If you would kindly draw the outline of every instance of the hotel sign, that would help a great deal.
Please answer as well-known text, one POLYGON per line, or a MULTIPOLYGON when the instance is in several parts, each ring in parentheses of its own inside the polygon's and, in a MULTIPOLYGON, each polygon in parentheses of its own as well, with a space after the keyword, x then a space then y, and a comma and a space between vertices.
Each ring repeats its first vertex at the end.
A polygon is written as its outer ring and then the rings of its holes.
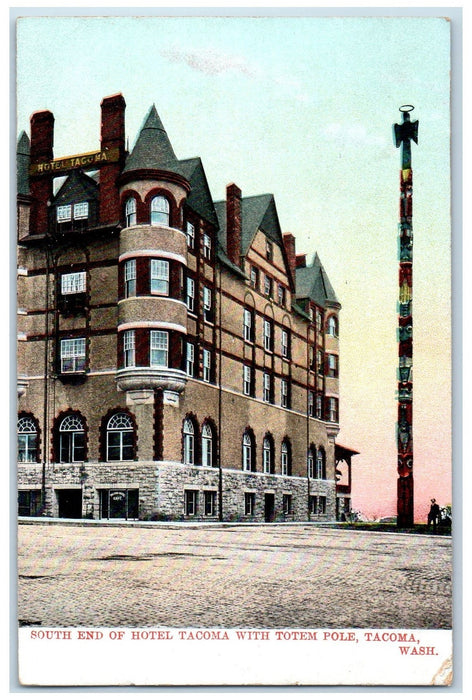
POLYGON ((63 158, 31 164, 29 170, 29 175, 57 174, 77 168, 92 169, 98 168, 109 163, 114 163, 118 162, 120 155, 120 148, 113 148, 111 149, 103 150, 64 157, 63 158))

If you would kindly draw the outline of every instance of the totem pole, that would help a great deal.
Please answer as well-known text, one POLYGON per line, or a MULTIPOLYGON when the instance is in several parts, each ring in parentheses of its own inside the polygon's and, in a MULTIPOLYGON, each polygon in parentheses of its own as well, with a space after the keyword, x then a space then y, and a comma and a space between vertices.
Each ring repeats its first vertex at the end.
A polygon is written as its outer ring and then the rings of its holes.
POLYGON ((418 132, 418 121, 410 122, 410 112, 415 108, 411 105, 403 105, 400 109, 403 119, 402 124, 394 124, 395 147, 401 147, 400 196, 400 207, 398 233, 399 277, 398 332, 399 354, 398 381, 398 412, 397 435, 398 462, 397 499, 397 527, 411 527, 414 523, 413 451, 413 324, 412 320, 413 282, 412 176, 411 157, 411 139, 417 144, 418 132))

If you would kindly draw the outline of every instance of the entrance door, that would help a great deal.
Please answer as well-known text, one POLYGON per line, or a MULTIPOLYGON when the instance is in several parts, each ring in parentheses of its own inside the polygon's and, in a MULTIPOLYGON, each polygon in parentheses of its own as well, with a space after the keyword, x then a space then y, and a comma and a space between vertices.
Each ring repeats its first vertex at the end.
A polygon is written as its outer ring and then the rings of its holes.
POLYGON ((100 517, 103 519, 137 519, 139 508, 138 489, 105 489, 100 491, 100 517))
POLYGON ((58 502, 58 508, 59 518, 69 518, 80 519, 82 516, 82 489, 61 489, 56 491, 58 502))
POLYGON ((274 520, 275 510, 275 498, 274 494, 266 493, 265 496, 264 514, 266 522, 271 522, 274 520))

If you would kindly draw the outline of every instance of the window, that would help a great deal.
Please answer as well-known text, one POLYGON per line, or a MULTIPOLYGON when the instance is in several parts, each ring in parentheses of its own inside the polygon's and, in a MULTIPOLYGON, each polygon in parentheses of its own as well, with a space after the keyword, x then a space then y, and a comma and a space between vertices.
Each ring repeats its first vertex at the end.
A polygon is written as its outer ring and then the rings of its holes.
POLYGON ((72 414, 65 417, 60 424, 59 429, 59 462, 66 463, 79 462, 84 461, 85 453, 85 444, 84 421, 79 415, 72 414))
POLYGON ((246 516, 250 516, 254 515, 255 509, 255 493, 251 492, 247 492, 244 494, 245 498, 245 514, 246 516))
POLYGON ((253 342, 254 338, 254 316, 252 311, 248 309, 244 309, 243 314, 243 334, 244 340, 249 342, 253 342))
POLYGON ((151 201, 151 225, 163 224, 169 226, 170 217, 169 214, 170 210, 169 201, 163 196, 155 196, 151 201))
POLYGON ((123 335, 124 366, 125 367, 135 367, 135 333, 134 329, 129 331, 125 331, 123 335))
POLYGON ((316 352, 316 357, 317 371, 320 376, 324 376, 323 355, 322 351, 318 350, 316 352))
POLYGON ((107 461, 124 461, 134 459, 134 428, 132 419, 127 413, 121 412, 113 415, 109 420, 107 426, 107 461))
POLYGON ((321 514, 326 514, 326 497, 324 496, 315 496, 314 498, 315 500, 313 513, 323 515, 321 514))
POLYGON ((152 259, 151 262, 151 284, 150 286, 152 294, 167 295, 169 294, 169 262, 164 260, 152 259))
POLYGON ((319 332, 321 332, 322 328, 322 316, 318 309, 317 308, 315 318, 316 330, 319 332))
POLYGON ((243 391, 244 395, 249 396, 253 396, 253 372, 252 367, 245 365, 243 368, 243 391))
POLYGON ((329 398, 328 401, 328 420, 331 422, 337 423, 338 421, 338 400, 335 398, 329 398))
POLYGON ((202 465, 208 467, 213 466, 213 436, 211 427, 208 423, 204 423, 202 430, 202 465))
POLYGON ((315 408, 314 403, 315 399, 313 391, 309 391, 308 394, 308 414, 310 417, 314 417, 315 413, 315 408))
POLYGON ((315 463, 314 448, 310 447, 308 451, 307 458, 307 467, 308 477, 311 478, 315 478, 315 463))
POLYGON ((211 382, 211 352, 207 349, 203 349, 203 381, 207 382, 211 382))
POLYGON ((310 513, 313 514, 317 514, 318 512, 318 497, 316 496, 311 495, 310 498, 310 513))
POLYGON ((291 447, 290 443, 288 439, 284 439, 281 446, 281 474, 286 476, 290 476, 292 471, 291 464, 291 447))
POLYGON ((322 410, 322 403, 323 405, 322 395, 318 394, 316 396, 315 412, 315 416, 316 418, 321 420, 323 411, 322 410))
POLYGON ((150 366, 153 367, 159 366, 168 367, 168 353, 169 335, 167 331, 150 330, 150 366))
POLYGON ((195 303, 195 282, 191 277, 187 277, 186 290, 186 301, 187 309, 192 312, 194 311, 195 303))
POLYGON ((328 376, 331 377, 337 377, 338 375, 338 356, 331 354, 330 353, 327 357, 328 361, 328 376))
POLYGON ((313 321, 314 319, 314 309, 310 306, 308 311, 310 320, 313 321))
POLYGON ((280 284, 278 286, 278 302, 281 306, 285 306, 286 295, 286 291, 284 286, 280 284))
POLYGON ((275 470, 274 467, 274 442, 270 435, 266 435, 262 444, 262 468, 265 474, 273 474, 275 470))
POLYGON ((264 335, 264 349, 270 353, 273 349, 273 328, 272 323, 269 319, 264 319, 263 331, 264 335))
POLYGON ((194 490, 184 490, 185 510, 185 516, 193 516, 197 515, 198 509, 198 491, 194 490))
POLYGON ((290 408, 290 390, 289 381, 286 379, 281 379, 281 406, 285 408, 290 408))
POLYGON ((195 345, 192 343, 187 341, 186 350, 186 371, 187 375, 192 377, 195 376, 195 345))
POLYGON ((338 337, 338 321, 336 316, 332 315, 328 318, 327 327, 327 331, 329 335, 334 337, 338 337))
POLYGON ((56 212, 57 218, 57 222, 59 223, 67 221, 71 221, 72 217, 72 207, 69 203, 69 205, 62 205, 58 206, 56 212))
POLYGON ((206 233, 204 233, 203 238, 203 255, 205 259, 210 260, 211 260, 211 237, 206 233))
POLYGON ((212 293, 210 288, 204 286, 203 291, 203 303, 204 319, 211 322, 213 320, 212 305, 212 293))
POLYGON ((270 240, 266 239, 266 256, 267 260, 272 261, 273 259, 273 244, 270 240))
POLYGON ((288 515, 292 514, 293 510, 292 509, 292 495, 290 494, 283 494, 283 511, 284 515, 288 515))
POLYGON ((125 294, 126 298, 136 295, 136 259, 130 259, 125 262, 124 272, 125 294))
POLYGON ((85 338, 76 338, 74 339, 65 339, 61 340, 60 358, 61 360, 61 373, 75 373, 84 372, 86 363, 85 342, 85 338))
POLYGON ((132 197, 126 201, 125 209, 125 213, 126 227, 135 226, 137 221, 136 212, 136 200, 132 197))
POLYGON ((74 204, 73 215, 74 220, 88 219, 89 209, 89 202, 81 202, 74 204))
POLYGON ((281 336, 281 351, 282 357, 286 358, 290 358, 290 335, 288 330, 282 329, 281 336))
POLYGON ((188 249, 193 250, 195 246, 195 229, 194 225, 190 222, 187 222, 186 227, 187 245, 188 249))
POLYGON ((184 463, 192 466, 195 462, 195 428, 192 420, 187 418, 184 422, 183 427, 183 451, 184 463))
POLYGON ((37 427, 34 420, 30 417, 22 416, 24 417, 19 418, 17 425, 18 443, 18 461, 23 463, 26 462, 36 462, 37 458, 38 436, 37 427))
POLYGON ((254 443, 254 439, 252 431, 246 430, 243 436, 242 447, 242 465, 244 471, 255 471, 255 462, 254 443))
POLYGON ((263 375, 263 401, 271 404, 272 396, 272 382, 271 375, 265 372, 263 375))
POLYGON ((264 282, 264 293, 266 297, 271 298, 272 298, 273 281, 272 280, 268 275, 265 275, 264 282))
POLYGON ((86 291, 86 271, 80 271, 82 272, 70 273, 61 275, 61 293, 64 295, 82 293, 86 291))
POLYGON ((316 466, 315 479, 326 479, 325 464, 325 455, 324 450, 318 448, 316 455, 316 466))
POLYGON ((252 266, 251 265, 250 275, 250 279, 251 287, 256 290, 260 289, 259 288, 259 271, 256 267, 252 266))
POLYGON ((214 516, 216 513, 216 491, 204 491, 204 510, 205 516, 214 516))

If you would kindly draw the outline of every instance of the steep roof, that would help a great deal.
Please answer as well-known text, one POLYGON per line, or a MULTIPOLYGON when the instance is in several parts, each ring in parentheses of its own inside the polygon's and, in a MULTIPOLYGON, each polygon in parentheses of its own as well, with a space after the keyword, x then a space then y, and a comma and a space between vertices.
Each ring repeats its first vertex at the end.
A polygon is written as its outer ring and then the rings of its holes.
POLYGON ((95 180, 80 170, 72 170, 60 188, 53 200, 54 204, 67 204, 80 201, 88 201, 98 198, 98 186, 95 180))
POLYGON ((200 158, 192 158, 179 161, 180 172, 190 184, 191 189, 187 199, 187 205, 198 214, 217 227, 218 225, 218 219, 215 210, 204 169, 200 158))
POLYGON ((129 172, 134 170, 149 169, 156 169, 165 170, 181 174, 179 167, 179 162, 176 157, 166 131, 157 112, 155 105, 152 105, 144 121, 133 149, 128 156, 124 167, 123 172, 129 172))
POLYGON ((336 295, 317 253, 316 252, 311 266, 296 268, 296 299, 310 299, 320 306, 324 307, 328 303, 332 303, 339 304, 336 295))
POLYGON ((17 147, 17 193, 23 195, 29 195, 29 177, 30 147, 30 141, 25 131, 22 131, 19 137, 17 147))
MULTIPOLYGON (((256 233, 260 228, 272 240, 283 247, 281 231, 276 211, 274 198, 272 193, 248 197, 241 198, 241 217, 242 221, 241 242, 241 255, 246 255, 256 233)), ((227 251, 226 208, 226 200, 215 202, 215 208, 219 223, 219 236, 221 244, 224 250, 227 251)))

